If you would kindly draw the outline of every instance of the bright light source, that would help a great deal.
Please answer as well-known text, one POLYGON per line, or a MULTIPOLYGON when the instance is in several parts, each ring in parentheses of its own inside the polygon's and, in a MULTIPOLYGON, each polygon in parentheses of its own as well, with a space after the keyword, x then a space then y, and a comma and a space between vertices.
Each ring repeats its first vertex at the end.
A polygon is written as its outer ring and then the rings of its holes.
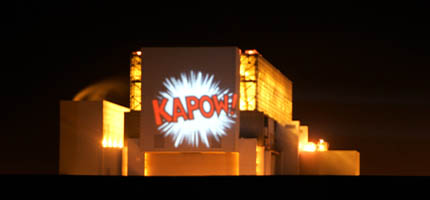
POLYGON ((325 151, 326 150, 324 145, 318 144, 318 151, 325 151))
POLYGON ((256 54, 258 54, 257 50, 253 49, 254 50, 245 50, 245 54, 251 55, 256 54))
POLYGON ((142 55, 142 52, 141 51, 137 51, 136 53, 138 56, 142 55))
POLYGON ((303 146, 303 151, 310 152, 315 152, 317 148, 315 143, 311 142, 309 142, 303 146))
POLYGON ((319 139, 318 148, 317 150, 320 151, 327 151, 328 149, 328 143, 323 140, 324 139, 319 139))

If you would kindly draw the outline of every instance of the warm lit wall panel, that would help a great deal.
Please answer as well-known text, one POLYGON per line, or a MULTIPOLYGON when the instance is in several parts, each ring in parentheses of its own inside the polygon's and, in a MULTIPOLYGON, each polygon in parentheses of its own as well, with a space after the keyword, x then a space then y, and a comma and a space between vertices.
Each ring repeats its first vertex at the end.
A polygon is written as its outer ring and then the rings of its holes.
POLYGON ((263 146, 256 146, 256 175, 265 175, 265 147, 263 146))
POLYGON ((257 143, 257 139, 255 138, 240 138, 239 141, 239 146, 240 160, 239 165, 240 163, 239 171, 240 169, 240 175, 256 175, 256 157, 257 153, 256 151, 257 143))
POLYGON ((128 148, 129 147, 125 146, 124 147, 122 150, 122 163, 121 170, 123 171, 120 173, 124 176, 128 176, 128 148))
POLYGON ((243 111, 254 111, 256 108, 256 94, 257 90, 256 83, 256 65, 257 57, 253 56, 241 55, 240 62, 241 62, 240 67, 240 110, 243 111))
POLYGON ((145 176, 200 176, 223 175, 239 175, 239 152, 205 152, 207 153, 199 152, 194 153, 174 152, 145 152, 145 176))
POLYGON ((300 174, 305 175, 360 175, 360 156, 359 152, 352 150, 345 151, 341 151, 329 150, 331 151, 317 152, 300 152, 300 174))
POLYGON ((263 112, 280 123, 284 125, 292 120, 292 82, 285 77, 282 73, 273 66, 260 55, 259 54, 258 60, 257 71, 257 110, 263 112))
POLYGON ((103 101, 103 139, 102 143, 104 147, 122 148, 124 145, 124 112, 128 112, 129 110, 128 108, 112 103, 108 101, 103 101))

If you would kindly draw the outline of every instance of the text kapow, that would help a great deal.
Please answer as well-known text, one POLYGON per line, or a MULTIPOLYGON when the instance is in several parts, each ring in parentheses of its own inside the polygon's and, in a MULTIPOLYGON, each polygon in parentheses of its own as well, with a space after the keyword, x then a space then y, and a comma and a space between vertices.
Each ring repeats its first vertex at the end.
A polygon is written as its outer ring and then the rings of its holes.
POLYGON ((229 110, 229 105, 228 101, 229 97, 228 95, 224 95, 223 99, 219 100, 217 95, 214 95, 211 97, 205 95, 200 98, 193 96, 186 97, 185 100, 186 101, 185 106, 181 102, 180 98, 174 98, 173 101, 172 113, 174 114, 170 115, 166 112, 166 105, 168 100, 164 97, 161 101, 161 104, 157 99, 152 101, 156 125, 161 125, 164 119, 167 122, 177 122, 181 116, 184 120, 194 120, 194 111, 200 112, 201 115, 206 118, 211 118, 215 113, 219 116, 221 112, 230 113, 230 115, 234 114, 234 110, 236 106, 237 99, 237 95, 235 94, 232 99, 232 104, 229 110), (205 110, 205 102, 210 106, 206 106, 210 109, 205 110))

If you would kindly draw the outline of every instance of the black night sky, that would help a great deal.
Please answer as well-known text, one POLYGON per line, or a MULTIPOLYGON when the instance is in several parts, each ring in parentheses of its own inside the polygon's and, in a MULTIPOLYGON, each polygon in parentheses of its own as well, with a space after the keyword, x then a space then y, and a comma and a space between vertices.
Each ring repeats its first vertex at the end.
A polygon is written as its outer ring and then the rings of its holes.
MULTIPOLYGON (((86 86, 110 78, 117 78, 127 84, 129 69, 129 53, 144 46, 237 46, 242 49, 256 49, 267 59, 293 81, 293 107, 294 118, 309 126, 311 139, 323 138, 329 142, 331 149, 358 149, 361 154, 361 175, 430 175, 430 132, 428 128, 430 121, 430 83, 427 72, 430 65, 430 35, 428 10, 426 6, 416 4, 406 5, 313 5, 299 6, 287 4, 271 5, 248 4, 244 5, 186 5, 182 4, 136 5, 130 4, 112 5, 63 4, 59 5, 38 3, 17 5, 13 38, 16 55, 15 61, 3 69, 4 93, 2 143, 2 163, 0 167, 0 174, 58 174, 59 100, 71 100, 75 94, 86 86)), ((127 94, 112 101, 128 106, 127 94)))

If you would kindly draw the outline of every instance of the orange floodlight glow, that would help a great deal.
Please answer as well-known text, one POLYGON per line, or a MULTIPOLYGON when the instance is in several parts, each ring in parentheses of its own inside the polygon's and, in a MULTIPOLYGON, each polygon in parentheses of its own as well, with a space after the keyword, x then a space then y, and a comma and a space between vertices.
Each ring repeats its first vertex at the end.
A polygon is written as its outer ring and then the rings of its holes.
POLYGON ((245 54, 251 55, 258 54, 257 50, 253 49, 251 50, 245 50, 245 54))
POLYGON ((326 142, 322 139, 320 139, 318 145, 317 144, 318 148, 317 150, 320 151, 327 151, 328 149, 328 143, 326 142))
POLYGON ((303 151, 310 152, 315 152, 317 148, 316 144, 312 142, 309 142, 303 146, 303 151))
POLYGON ((309 142, 303 145, 303 148, 301 148, 302 151, 309 152, 313 152, 317 151, 321 152, 324 151, 328 151, 328 143, 323 140, 324 139, 319 139, 319 141, 316 145, 314 142, 309 142))
POLYGON ((148 170, 149 166, 148 161, 148 154, 146 151, 144 154, 144 176, 149 176, 148 170))
POLYGON ((264 175, 264 150, 265 152, 264 146, 257 146, 256 149, 256 175, 264 175))
POLYGON ((144 152, 144 176, 190 176, 198 175, 196 176, 229 175, 239 176, 239 152, 144 152), (171 167, 165 168, 171 160, 178 162, 177 165, 171 167), (207 168, 215 167, 211 170, 201 170, 207 168), (194 165, 194 169, 190 169, 190 165, 194 165), (218 165, 219 161, 224 162, 218 165), (165 169, 160 170, 160 167, 165 169), (212 164, 208 165, 208 162, 212 164), (207 161, 203 160, 207 159, 207 161))
POLYGON ((128 153, 128 148, 127 146, 123 148, 122 157, 122 171, 121 175, 124 176, 128 176, 128 155, 127 157, 128 153))

